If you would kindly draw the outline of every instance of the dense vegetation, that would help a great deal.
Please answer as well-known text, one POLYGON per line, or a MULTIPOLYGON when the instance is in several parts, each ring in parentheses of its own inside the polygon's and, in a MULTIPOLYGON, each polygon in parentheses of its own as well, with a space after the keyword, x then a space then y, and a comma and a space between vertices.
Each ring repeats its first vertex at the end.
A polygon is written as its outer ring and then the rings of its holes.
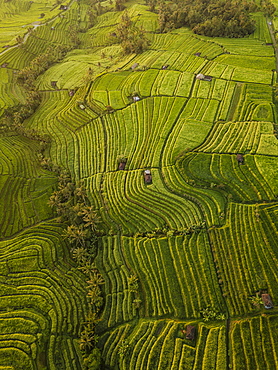
POLYGON ((0 368, 4 370, 113 369, 127 370, 142 369, 174 370, 187 369, 274 369, 277 363, 278 291, 277 213, 278 175, 277 113, 273 93, 276 83, 274 48, 267 21, 274 9, 270 2, 233 2, 175 1, 171 5, 158 2, 73 0, 67 3, 36 0, 0 0, 1 27, 0 80, 0 226, 0 368), (205 37, 196 33, 197 28, 225 33, 230 24, 236 34, 228 38, 205 37), (263 292, 270 294, 275 308, 265 309, 262 299, 263 292), (151 183, 146 184, 144 170, 151 171, 151 183), (187 338, 187 329, 195 326, 195 336, 187 338), (195 77, 199 74, 212 77, 208 81, 195 77), (220 19, 215 28, 211 26, 215 21, 209 14, 220 19), (238 153, 243 156, 243 165, 237 160, 238 153))
POLYGON ((230 0, 226 1, 220 0, 176 0, 172 3, 162 2, 159 7, 155 0, 147 1, 152 11, 156 11, 157 4, 159 15, 159 24, 161 32, 167 32, 173 29, 185 26, 191 28, 193 32, 200 35, 204 35, 212 37, 243 37, 252 34, 256 28, 255 23, 250 14, 256 11, 262 11, 267 15, 272 15, 275 11, 274 5, 268 1, 263 1, 259 4, 254 1, 242 1, 230 0))

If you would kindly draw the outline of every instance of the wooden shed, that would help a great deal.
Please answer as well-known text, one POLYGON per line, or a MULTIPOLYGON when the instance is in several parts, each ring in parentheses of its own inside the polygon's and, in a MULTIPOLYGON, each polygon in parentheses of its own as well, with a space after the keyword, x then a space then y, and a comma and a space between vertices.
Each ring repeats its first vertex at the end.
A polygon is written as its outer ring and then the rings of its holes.
POLYGON ((151 184, 152 182, 152 178, 151 171, 149 170, 145 170, 144 173, 144 179, 146 184, 151 184))
POLYGON ((196 331, 196 330, 195 326, 189 325, 187 325, 186 330, 186 339, 193 340, 195 339, 196 331))
POLYGON ((261 296, 261 298, 263 302, 264 306, 266 309, 270 309, 274 307, 272 300, 269 294, 267 293, 263 293, 261 296))
POLYGON ((237 153, 236 158, 239 164, 243 164, 244 162, 244 156, 242 154, 238 154, 237 153))
POLYGON ((75 92, 76 91, 72 89, 70 90, 69 91, 69 96, 72 96, 70 97, 74 96, 75 92))

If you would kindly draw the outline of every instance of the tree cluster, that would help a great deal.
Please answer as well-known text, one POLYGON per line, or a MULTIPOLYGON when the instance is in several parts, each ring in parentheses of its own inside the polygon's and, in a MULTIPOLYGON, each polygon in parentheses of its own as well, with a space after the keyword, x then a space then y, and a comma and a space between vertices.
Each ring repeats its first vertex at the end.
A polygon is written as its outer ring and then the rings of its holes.
POLYGON ((141 53, 147 49, 149 42, 147 39, 145 34, 146 32, 142 27, 138 28, 132 21, 126 11, 122 16, 121 21, 118 26, 116 30, 116 37, 121 44, 124 54, 137 53, 135 54, 141 53))
POLYGON ((263 12, 266 16, 271 16, 275 13, 276 9, 276 8, 273 3, 269 0, 261 0, 260 3, 260 7, 263 12))
POLYGON ((55 47, 50 47, 43 53, 38 56, 32 60, 29 66, 19 71, 17 75, 17 83, 24 87, 27 91, 31 90, 35 90, 35 81, 38 76, 44 72, 53 64, 61 60, 66 54, 70 49, 69 47, 63 45, 59 45, 55 47))
MULTIPOLYGON (((161 3, 159 10, 159 22, 160 32, 167 32, 173 29, 185 26, 191 28, 194 33, 212 37, 243 37, 254 32, 255 28, 255 22, 250 18, 250 13, 261 9, 254 1, 224 0, 176 0, 172 3, 161 3)), ((264 0, 266 10, 272 13, 272 9, 270 9, 269 0, 264 0)))
POLYGON ((59 222, 67 223, 67 227, 63 234, 64 237, 72 247, 71 250, 73 259, 77 262, 78 267, 87 277, 87 297, 89 308, 80 336, 79 344, 84 360, 84 364, 87 369, 94 370, 98 370, 101 363, 101 355, 99 350, 96 346, 99 337, 95 333, 95 327, 99 319, 99 313, 103 304, 102 292, 100 287, 105 281, 93 263, 96 254, 97 226, 99 219, 97 213, 90 204, 85 187, 81 184, 76 185, 68 172, 60 167, 53 164, 50 159, 40 155, 41 165, 46 169, 56 172, 58 176, 58 189, 53 192, 49 200, 49 204, 57 213, 59 222))
POLYGON ((87 15, 89 19, 89 25, 88 27, 90 28, 94 26, 96 21, 96 18, 106 12, 108 10, 103 6, 102 6, 100 1, 98 0, 92 0, 88 2, 89 7, 87 11, 87 15))
POLYGON ((158 5, 158 0, 145 0, 146 5, 150 6, 149 7, 149 10, 153 12, 155 12, 156 8, 157 3, 158 5))
MULTIPOLYGON (((18 104, 15 106, 7 108, 1 118, 1 126, 11 127, 14 129, 18 129, 22 125, 23 121, 32 115, 40 104, 41 100, 40 94, 35 85, 36 78, 41 74, 47 70, 49 66, 63 58, 65 54, 68 50, 68 48, 59 45, 54 48, 48 48, 46 52, 40 55, 31 61, 30 65, 19 71, 17 75, 17 83, 23 87, 26 92, 26 100, 24 104, 18 104)), ((22 127, 21 131, 25 132, 22 127)))
POLYGON ((35 111, 39 105, 41 101, 41 97, 38 91, 31 90, 26 92, 26 99, 25 104, 18 104, 14 106, 7 108, 4 112, 1 118, 1 126, 11 127, 14 129, 20 127, 24 120, 31 116, 35 111))
POLYGON ((125 9, 124 2, 125 4, 127 0, 115 0, 115 10, 117 11, 121 11, 125 9))

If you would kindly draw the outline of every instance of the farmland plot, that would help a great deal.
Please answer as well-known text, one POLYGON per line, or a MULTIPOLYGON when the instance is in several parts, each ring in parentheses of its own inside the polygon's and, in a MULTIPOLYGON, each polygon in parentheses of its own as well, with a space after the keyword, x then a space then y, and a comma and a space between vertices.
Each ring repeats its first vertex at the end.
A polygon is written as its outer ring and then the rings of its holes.
POLYGON ((187 324, 196 325, 194 322, 180 322, 169 320, 159 320, 155 321, 141 320, 135 329, 128 325, 120 327, 111 332, 109 338, 104 336, 100 338, 100 342, 104 344, 105 357, 107 360, 106 364, 110 366, 117 366, 121 369, 129 370, 143 366, 145 369, 162 368, 174 370, 190 368, 195 369, 204 369, 206 368, 218 370, 224 369, 226 365, 225 342, 225 330, 223 326, 198 325, 198 339, 192 341, 185 339, 182 331, 187 324), (119 355, 121 346, 125 343, 128 343, 128 348, 124 356, 119 355))
POLYGON ((219 311, 223 310, 222 298, 217 283, 217 277, 212 268, 212 258, 209 252, 208 240, 201 231, 200 234, 194 236, 188 241, 186 237, 179 237, 152 239, 141 239, 137 241, 125 238, 123 241, 123 252, 124 256, 144 287, 146 298, 142 305, 141 309, 146 317, 153 316, 161 316, 166 314, 170 314, 181 319, 187 317, 199 317, 199 311, 204 307, 210 306, 217 307, 219 311), (198 255, 203 257, 199 259, 198 255))
POLYGON ((269 316, 265 315, 260 317, 239 321, 232 322, 231 337, 231 341, 233 352, 232 361, 234 369, 254 369, 252 368, 262 369, 266 368, 270 369, 276 366, 277 360, 277 315, 269 316))
POLYGON ((45 223, 37 227, 31 228, 14 238, 0 243, 0 260, 1 282, 0 305, 1 309, 0 318, 0 360, 1 366, 12 366, 16 369, 22 370, 47 367, 54 370, 59 366, 69 369, 78 369, 80 365, 77 353, 76 340, 80 327, 80 318, 85 317, 86 303, 84 293, 84 279, 81 273, 73 267, 68 250, 60 236, 62 229, 57 224, 45 223), (59 354, 57 350, 59 346, 59 354))
MULTIPOLYGON (((25 101, 25 93, 16 83, 15 74, 48 48, 63 44, 69 52, 36 79, 35 84, 41 95, 41 104, 23 125, 49 137, 50 143, 43 154, 55 164, 67 170, 75 181, 82 180, 91 203, 99 218, 95 264, 104 278, 102 289, 104 301, 96 329, 104 365, 122 370, 146 369, 173 370, 244 369, 272 369, 277 359, 277 247, 278 218, 277 201, 277 139, 275 135, 276 108, 273 102, 274 54, 263 13, 254 14, 258 27, 253 36, 240 39, 209 38, 195 35, 185 28, 162 34, 157 33, 158 17, 145 5, 133 0, 124 4, 135 26, 144 26, 150 43, 148 50, 140 54, 123 55, 121 47, 113 35, 122 16, 109 1, 100 3, 107 11, 90 21, 91 6, 85 1, 72 1, 65 12, 56 4, 11 0, 9 4, 0 0, 0 13, 10 8, 10 14, 2 21, 16 25, 0 42, 10 43, 24 18, 34 22, 41 11, 50 22, 33 30, 22 46, 8 49, 0 55, 0 71, 1 111, 25 101), (274 309, 270 312, 251 303, 257 291, 267 291, 273 299, 274 309), (196 327, 195 337, 189 340, 185 335, 188 324, 196 327), (145 182, 143 172, 148 169, 152 174, 151 184, 145 182), (211 76, 211 81, 195 79, 199 72, 211 76), (245 163, 241 166, 235 157, 241 152, 245 163), (118 170, 122 160, 125 164, 124 169, 118 170), (206 312, 214 316, 207 321, 206 312)), ((36 157, 40 144, 22 137, 5 127, 0 137, 0 217, 1 231, 0 254, 0 367, 34 370, 79 369, 84 367, 79 346, 80 329, 88 308, 85 279, 70 255, 71 246, 62 237, 66 226, 55 221, 46 201, 58 182, 55 175, 40 168, 36 157)), ((24 26, 16 35, 26 32, 24 26)))
POLYGON ((0 138, 0 183, 1 191, 0 210, 1 238, 10 236, 27 227, 42 220, 49 218, 51 214, 50 210, 44 207, 52 190, 52 186, 56 184, 56 177, 51 173, 42 169, 39 164, 36 156, 36 152, 39 148, 38 144, 34 144, 31 140, 20 138, 16 135, 8 135, 0 138), (27 162, 26 157, 29 159, 27 162))
POLYGON ((261 153, 262 149, 258 149, 260 144, 261 146, 263 141, 266 136, 273 138, 273 125, 269 122, 260 122, 250 121, 248 122, 229 122, 225 123, 219 122, 214 125, 214 130, 208 135, 206 140, 202 145, 198 147, 198 151, 202 152, 231 153, 252 153, 250 154, 261 153))
POLYGON ((272 296, 276 296, 277 278, 276 270, 277 258, 277 252, 273 244, 273 239, 277 229, 277 223, 276 206, 241 205, 232 203, 229 209, 227 219, 227 225, 219 229, 211 229, 209 234, 213 245, 213 251, 219 267, 219 274, 223 282, 223 289, 231 315, 240 315, 244 313, 251 312, 253 308, 251 302, 248 298, 253 295, 260 289, 266 289, 272 296), (229 250, 224 250, 226 245, 229 245, 229 250))
POLYGON ((271 188, 262 175, 259 173, 254 160, 254 156, 249 155, 245 157, 245 165, 243 166, 239 165, 235 155, 223 154, 197 154, 193 153, 185 157, 183 161, 178 163, 178 167, 186 178, 194 180, 196 186, 216 188, 216 189, 225 191, 227 196, 234 199, 244 202, 255 200, 259 201, 266 200, 272 200, 275 196, 271 189, 271 188))

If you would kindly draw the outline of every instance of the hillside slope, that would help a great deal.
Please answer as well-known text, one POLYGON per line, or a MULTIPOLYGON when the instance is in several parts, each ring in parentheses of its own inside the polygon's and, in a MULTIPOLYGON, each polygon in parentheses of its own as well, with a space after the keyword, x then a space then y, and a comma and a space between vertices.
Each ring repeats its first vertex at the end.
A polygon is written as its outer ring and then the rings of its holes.
POLYGON ((49 196, 57 187, 57 175, 39 164, 42 154, 56 165, 67 170, 76 183, 83 182, 91 202, 99 217, 97 254, 94 262, 106 282, 102 287, 104 302, 96 330, 104 368, 125 370, 144 369, 174 370, 183 369, 273 369, 277 368, 278 283, 277 267, 278 201, 278 177, 275 169, 278 165, 277 116, 273 94, 276 78, 274 51, 264 15, 259 12, 252 15, 258 24, 255 33, 243 39, 210 38, 196 35, 184 28, 158 34, 158 16, 150 11, 144 1, 131 1, 124 4, 133 24, 144 27, 150 44, 144 53, 124 55, 115 34, 123 13, 115 10, 113 2, 102 2, 97 11, 89 0, 70 1, 64 11, 58 3, 34 1, 17 9, 18 0, 0 1, 0 11, 13 26, 11 34, 4 25, 0 41, 5 45, 13 45, 0 53, 0 112, 7 121, 13 108, 28 104, 28 90, 17 81, 20 70, 42 66, 37 58, 63 46, 60 57, 41 71, 33 82, 42 99, 36 108, 25 117, 21 126, 2 124, 0 136, 0 237, 0 340, 0 367, 4 369, 85 369, 78 341, 88 308, 86 278, 71 257, 70 246, 63 236, 66 224, 61 224, 47 204, 49 196), (270 294, 275 308, 265 309, 258 295, 264 293, 270 294), (185 338, 188 324, 197 328, 193 339, 185 338), (152 181, 148 185, 143 177, 145 169, 151 172, 152 181), (31 26, 22 40, 22 27, 31 26), (119 170, 120 162, 125 163, 124 170, 119 170))

